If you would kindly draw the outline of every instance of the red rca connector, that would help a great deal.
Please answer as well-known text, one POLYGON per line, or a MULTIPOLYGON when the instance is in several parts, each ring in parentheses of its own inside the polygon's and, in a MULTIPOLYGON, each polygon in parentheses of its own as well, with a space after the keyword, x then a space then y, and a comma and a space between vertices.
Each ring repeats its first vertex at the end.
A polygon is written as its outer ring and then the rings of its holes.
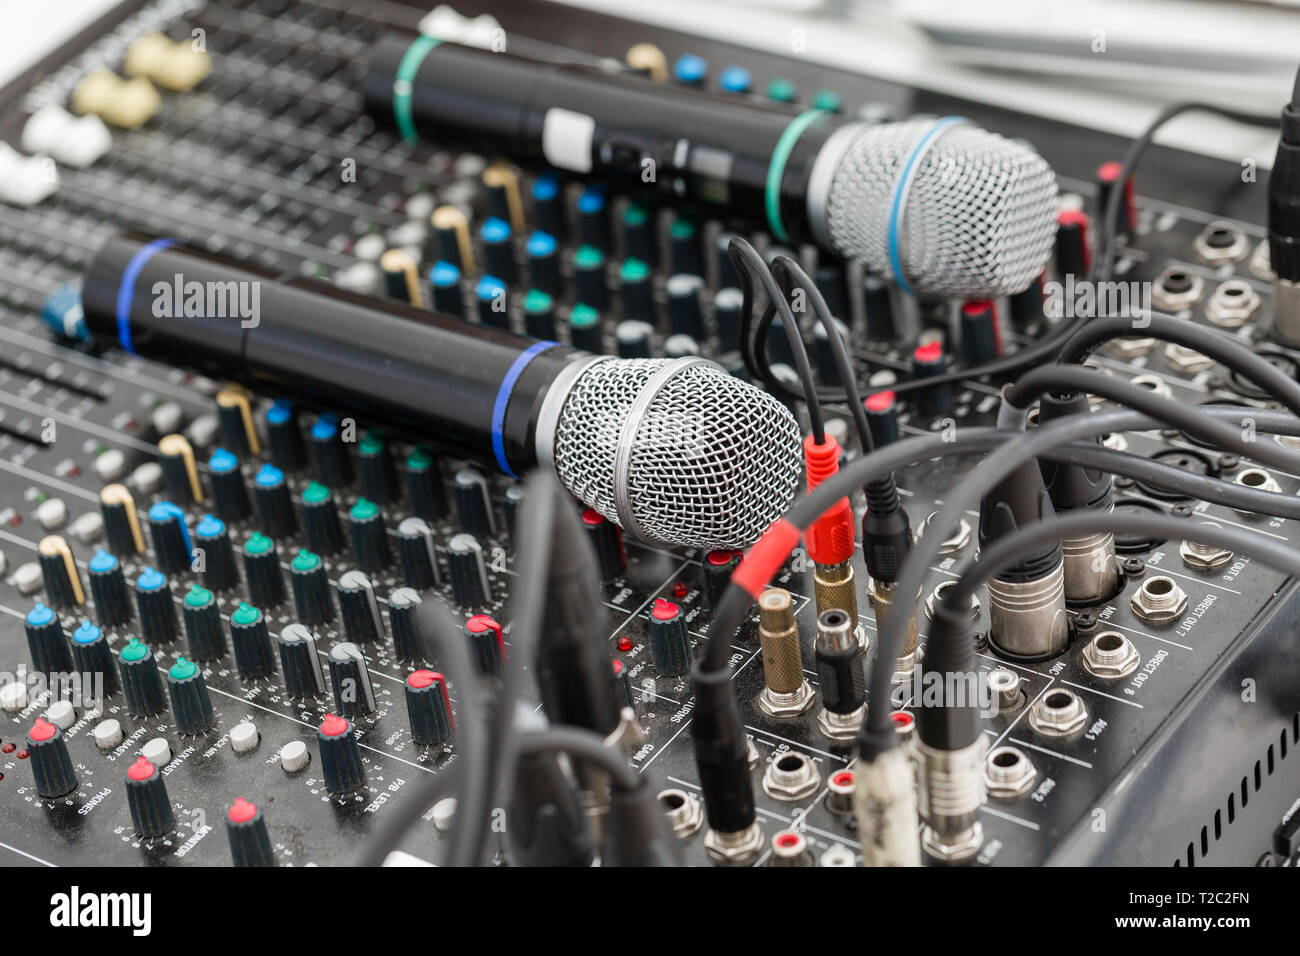
MULTIPOLYGON (((855 533, 853 513, 849 498, 845 496, 839 499, 806 529, 804 536, 809 556, 817 565, 837 565, 848 561, 855 553, 855 533)), ((808 489, 810 493, 823 482, 839 471, 840 445, 830 434, 819 445, 811 435, 804 440, 804 447, 808 489)))

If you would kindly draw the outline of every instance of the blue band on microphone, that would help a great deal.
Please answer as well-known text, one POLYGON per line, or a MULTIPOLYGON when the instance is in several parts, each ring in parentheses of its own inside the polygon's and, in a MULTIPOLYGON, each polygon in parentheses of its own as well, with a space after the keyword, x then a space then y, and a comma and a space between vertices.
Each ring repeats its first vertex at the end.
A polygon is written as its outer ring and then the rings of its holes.
POLYGON ((950 116, 939 119, 915 145, 904 166, 896 186, 891 208, 888 235, 888 253, 895 280, 903 292, 915 298, 915 293, 908 283, 902 266, 900 248, 901 243, 900 234, 906 198, 919 163, 939 136, 953 126, 967 122, 966 117, 950 116))
POLYGON ((514 386, 528 364, 540 353, 560 344, 554 341, 544 340, 535 343, 517 357, 507 372, 500 385, 494 404, 492 419, 492 441, 497 463, 501 471, 509 477, 519 478, 510 467, 506 456, 503 431, 508 404, 514 386))
POLYGON ((140 273, 149 260, 158 252, 176 244, 174 239, 160 238, 151 242, 139 250, 132 258, 123 273, 116 301, 116 316, 119 344, 129 354, 137 354, 133 348, 130 324, 130 310, 134 295, 136 282, 140 273))

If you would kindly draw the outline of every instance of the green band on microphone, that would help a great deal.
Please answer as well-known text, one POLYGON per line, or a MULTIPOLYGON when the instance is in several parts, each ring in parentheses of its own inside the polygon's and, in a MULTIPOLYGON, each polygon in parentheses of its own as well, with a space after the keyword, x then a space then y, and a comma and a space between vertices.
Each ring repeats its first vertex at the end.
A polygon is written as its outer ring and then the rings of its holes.
POLYGON ((765 183, 765 209, 770 230, 775 238, 783 242, 788 240, 788 234, 781 219, 780 206, 781 184, 789 157, 802 134, 817 120, 830 114, 820 109, 810 109, 795 117, 783 132, 774 149, 770 160, 765 183))
POLYGON ((438 39, 425 34, 415 39, 405 53, 397 69, 393 87, 393 107, 396 124, 404 140, 411 145, 418 143, 418 135, 415 129, 411 106, 411 98, 415 77, 427 54, 442 42, 438 39))

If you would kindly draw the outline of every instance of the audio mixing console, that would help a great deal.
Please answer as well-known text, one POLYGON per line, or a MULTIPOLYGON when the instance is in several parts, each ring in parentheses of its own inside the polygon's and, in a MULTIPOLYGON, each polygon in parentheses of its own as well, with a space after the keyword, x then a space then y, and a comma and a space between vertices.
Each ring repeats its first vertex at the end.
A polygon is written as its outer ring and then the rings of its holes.
MULTIPOLYGON (((924 374, 933 363, 974 364, 1043 339, 1059 316, 1009 294, 988 302, 910 298, 853 263, 774 238, 769 223, 634 197, 441 141, 430 123, 418 141, 381 113, 367 88, 367 63, 387 38, 407 49, 428 9, 391 0, 128 0, 0 92, 0 852, 4 863, 224 866, 235 862, 342 866, 353 862, 427 775, 462 773, 461 688, 447 661, 431 658, 415 609, 439 601, 463 628, 485 674, 500 674, 518 644, 520 486, 494 463, 322 387, 279 390, 275 379, 222 374, 217 332, 148 358, 157 342, 86 335, 96 311, 122 321, 119 293, 104 277, 146 267, 134 253, 156 236, 177 244, 158 255, 241 264, 263 279, 213 306, 211 286, 185 289, 178 270, 161 258, 151 281, 177 271, 175 300, 206 295, 198 315, 221 314, 255 339, 291 301, 271 297, 270 281, 319 280, 362 303, 404 299, 466 320, 625 358, 711 358, 744 377, 736 269, 724 252, 733 232, 765 251, 788 245, 814 274, 850 335, 853 364, 872 391, 924 374), (104 675, 102 697, 27 679, 36 670, 104 675)), ((1300 796, 1300 659, 1289 645, 1300 612, 1297 583, 1253 556, 1176 539, 1120 532, 1111 582, 1092 602, 1070 604, 1066 646, 1049 655, 1004 653, 982 588, 972 628, 981 677, 992 680, 998 699, 979 727, 987 753, 975 864, 1293 865, 1300 843, 1291 815, 1300 796)), ((854 739, 822 711, 832 673, 814 662, 819 568, 798 548, 770 582, 788 592, 804 647, 784 668, 760 638, 760 606, 728 637, 762 844, 751 854, 710 844, 693 728, 698 695, 690 677, 736 555, 665 535, 648 544, 589 508, 581 513, 600 570, 600 628, 621 702, 636 713, 629 765, 659 796, 685 863, 860 865, 854 739)), ((675 76, 721 97, 775 99, 874 122, 956 114, 1033 147, 1054 170, 1062 206, 1055 258, 1044 277, 1055 283, 1090 254, 1087 225, 1100 219, 1097 169, 1124 156, 1126 140, 608 16, 539 4, 464 2, 460 14, 496 16, 511 54, 582 63, 619 60, 636 44, 654 44, 675 76)), ((1294 380, 1300 352, 1270 336, 1275 286, 1268 261, 1264 174, 1244 183, 1239 165, 1155 147, 1144 160, 1115 277, 1149 291, 1156 309, 1224 332, 1294 380)), ((1265 389, 1191 348, 1126 337, 1099 348, 1087 366, 1185 406, 1241 405, 1246 417, 1283 406, 1265 389)), ((1104 444, 1193 474, 1293 497, 1300 476, 1211 446, 1175 427, 1106 435, 1104 444)), ((867 403, 898 436, 941 434, 998 421, 1001 378, 986 378, 902 393, 867 403)), ((1160 513, 1245 529, 1295 547, 1296 520, 1244 512, 1150 482, 1118 478, 1116 514, 1160 513)), ((895 480, 913 530, 920 530, 979 458, 947 455, 899 468, 895 480)), ((923 645, 939 589, 978 552, 980 511, 945 541, 918 602, 923 645)), ((439 862, 455 826, 445 804, 437 804, 401 841, 410 858, 439 862)), ((873 656, 879 632, 865 572, 856 587, 860 638, 873 656)), ((825 333, 808 333, 814 373, 824 386, 841 384, 825 333)), ((852 417, 842 403, 828 402, 827 432, 852 449, 852 417)), ((900 684, 897 732, 911 738, 913 685, 900 684)), ((512 824, 492 830, 488 855, 509 863, 512 824)), ((775 332, 768 353, 778 366, 795 363, 775 332)), ((347 327, 359 354, 371 346, 364 324, 347 327)), ((528 663, 522 701, 541 702, 528 663)))

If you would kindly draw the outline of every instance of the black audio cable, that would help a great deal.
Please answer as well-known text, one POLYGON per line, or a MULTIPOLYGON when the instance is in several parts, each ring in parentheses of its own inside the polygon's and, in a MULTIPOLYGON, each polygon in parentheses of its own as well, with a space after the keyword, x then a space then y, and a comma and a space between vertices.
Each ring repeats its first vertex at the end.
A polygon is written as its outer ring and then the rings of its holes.
POLYGON ((480 766, 470 765, 466 772, 484 774, 484 792, 490 797, 472 811, 467 810, 465 820, 474 849, 473 861, 480 862, 486 844, 493 801, 500 788, 502 776, 509 770, 514 736, 513 703, 521 697, 524 669, 531 664, 544 615, 547 573, 550 566, 552 530, 558 508, 568 506, 568 499, 552 476, 539 469, 528 475, 524 485, 524 502, 520 516, 519 542, 515 563, 517 578, 512 615, 512 648, 502 681, 501 699, 503 703, 489 745, 487 757, 480 766))
POLYGON ((811 431, 818 446, 825 443, 824 419, 811 367, 798 323, 783 293, 763 259, 749 242, 738 236, 732 238, 728 247, 728 255, 741 279, 742 303, 742 355, 752 376, 755 372, 749 365, 744 327, 745 317, 752 315, 755 277, 763 287, 768 299, 766 310, 773 315, 778 311, 794 358, 796 372, 802 385, 803 393, 788 393, 796 400, 805 402, 808 410, 811 431))
POLYGON ((1147 324, 1137 329, 1131 317, 1100 317, 1090 321, 1072 333, 1062 346, 1056 362, 1061 365, 1080 364, 1097 346, 1117 338, 1134 337, 1154 338, 1192 348, 1255 384, 1294 412, 1300 415, 1300 384, 1234 338, 1214 329, 1199 325, 1192 321, 1161 313, 1152 313, 1147 324))
MULTIPOLYGON (((874 450, 874 439, 870 429, 849 351, 842 332, 835 320, 819 288, 803 268, 790 256, 778 255, 772 259, 771 272, 787 298, 795 288, 802 290, 826 336, 838 374, 843 382, 848 405, 863 453, 874 450)), ((804 342, 800 334, 800 346, 804 342)))
MULTIPOLYGON (((1025 410, 1044 392, 1076 392, 1098 396, 1144 413, 1189 435, 1254 461, 1293 473, 1300 471, 1300 451, 1280 444, 1258 442, 1244 436, 1241 428, 1199 414, 1200 406, 1184 405, 1126 381, 1086 367, 1051 365, 1032 370, 1003 390, 1003 401, 1017 409, 1025 410)), ((1248 419, 1254 410, 1244 406, 1239 413, 1248 419)))
MULTIPOLYGON (((444 607, 432 600, 425 600, 417 610, 417 622, 422 636, 429 644, 446 673, 452 676, 457 692, 457 725, 458 749, 464 763, 471 766, 485 757, 488 743, 487 728, 483 723, 480 690, 461 631, 444 607)), ((469 801, 483 799, 476 794, 471 775, 454 766, 437 773, 422 774, 410 793, 387 810, 356 865, 361 866, 380 866, 422 816, 456 784, 455 796, 459 810, 480 805, 469 801)), ((451 833, 446 859, 451 866, 457 864, 465 849, 463 817, 451 833)))

